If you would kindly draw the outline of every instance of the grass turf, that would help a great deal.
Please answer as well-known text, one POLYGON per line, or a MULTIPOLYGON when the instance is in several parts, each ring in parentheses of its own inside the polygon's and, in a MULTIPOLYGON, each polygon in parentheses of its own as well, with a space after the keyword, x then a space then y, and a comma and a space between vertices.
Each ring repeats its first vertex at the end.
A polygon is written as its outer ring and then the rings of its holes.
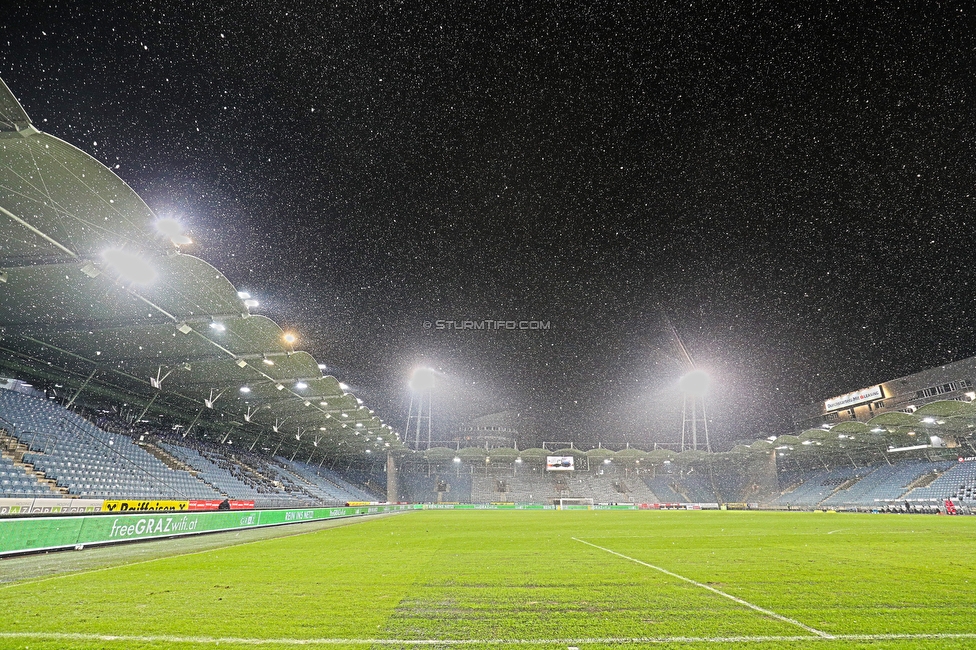
POLYGON ((307 644, 317 647, 497 647, 507 640, 541 648, 669 647, 748 648, 976 648, 976 567, 976 518, 793 513, 608 511, 423 511, 290 536, 0 585, 0 647, 59 648, 177 648, 197 646, 284 648, 307 644))

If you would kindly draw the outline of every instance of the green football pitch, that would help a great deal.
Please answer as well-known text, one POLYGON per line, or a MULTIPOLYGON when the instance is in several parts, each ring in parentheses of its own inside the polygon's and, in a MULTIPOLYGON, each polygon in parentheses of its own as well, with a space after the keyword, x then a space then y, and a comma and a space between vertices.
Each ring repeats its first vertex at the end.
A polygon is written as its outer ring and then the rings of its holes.
POLYGON ((243 536, 211 536, 0 560, 0 648, 293 648, 297 646, 367 648, 481 648, 522 646, 536 648, 684 647, 693 648, 975 648, 976 639, 976 517, 751 512, 589 511, 419 511, 322 527, 305 524, 243 536))

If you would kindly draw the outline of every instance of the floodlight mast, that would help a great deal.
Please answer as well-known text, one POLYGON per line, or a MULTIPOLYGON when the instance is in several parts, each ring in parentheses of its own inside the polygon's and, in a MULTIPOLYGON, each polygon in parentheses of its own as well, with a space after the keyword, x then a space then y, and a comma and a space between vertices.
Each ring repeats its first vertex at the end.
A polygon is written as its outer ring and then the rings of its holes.
POLYGON ((698 433, 699 413, 704 435, 704 447, 706 451, 711 452, 705 407, 705 396, 710 384, 710 377, 702 370, 698 369, 670 319, 665 315, 665 322, 681 355, 689 368, 689 372, 680 378, 679 383, 683 396, 681 443, 681 451, 688 449, 698 449, 698 433), (687 440, 689 432, 691 439, 690 447, 687 440))
POLYGON ((425 449, 430 449, 432 442, 432 392, 435 381, 435 374, 433 370, 428 368, 418 368, 413 372, 410 383, 411 393, 404 439, 409 442, 412 426, 414 433, 414 449, 419 450, 423 447, 422 430, 426 426, 426 444, 425 449), (414 409, 416 404, 416 413, 414 409))

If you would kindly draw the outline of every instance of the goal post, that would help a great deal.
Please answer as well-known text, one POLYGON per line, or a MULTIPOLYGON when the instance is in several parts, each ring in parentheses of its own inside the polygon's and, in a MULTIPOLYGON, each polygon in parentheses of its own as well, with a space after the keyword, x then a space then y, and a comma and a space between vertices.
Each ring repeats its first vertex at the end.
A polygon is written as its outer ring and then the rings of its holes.
POLYGON ((587 510, 592 509, 594 505, 594 500, 591 498, 569 497, 558 497, 553 500, 557 510, 585 509, 587 510))

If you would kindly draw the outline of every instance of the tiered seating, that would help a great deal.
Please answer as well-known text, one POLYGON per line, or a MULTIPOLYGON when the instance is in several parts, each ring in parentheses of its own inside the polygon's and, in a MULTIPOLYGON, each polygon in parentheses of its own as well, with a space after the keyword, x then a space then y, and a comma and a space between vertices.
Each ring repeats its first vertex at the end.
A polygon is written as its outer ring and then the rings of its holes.
POLYGON ((210 485, 223 496, 235 499, 254 500, 258 502, 274 502, 302 504, 313 502, 308 496, 296 497, 286 492, 281 486, 275 485, 273 480, 259 475, 254 470, 231 458, 216 445, 190 439, 182 439, 178 443, 174 440, 158 443, 161 448, 198 472, 200 479, 210 485))
POLYGON ((28 473, 24 468, 15 466, 13 460, 0 456, 0 496, 11 497, 59 496, 58 494, 47 485, 41 483, 33 476, 28 473))
POLYGON ((684 496, 675 491, 674 487, 676 480, 676 476, 670 475, 653 477, 644 477, 644 482, 648 487, 657 497, 659 503, 679 503, 687 501, 684 496))
POLYGON ((709 478, 700 472, 695 472, 690 474, 686 474, 680 481, 680 488, 687 498, 687 502, 700 503, 715 503, 717 499, 713 489, 709 478))
POLYGON ((917 479, 923 474, 944 467, 945 463, 934 463, 926 461, 909 461, 891 465, 881 465, 846 489, 837 491, 821 504, 825 507, 876 507, 885 503, 899 499, 908 490, 907 486, 917 479))
POLYGON ((804 482, 792 490, 784 493, 772 501, 772 505, 787 505, 801 507, 814 507, 827 498, 842 484, 858 476, 862 476, 870 471, 869 468, 860 468, 843 467, 830 470, 820 470, 806 476, 804 482))
POLYGON ((960 462, 949 463, 946 471, 928 486, 916 488, 903 497, 908 501, 916 501, 952 499, 964 502, 976 502, 976 463, 972 462, 961 463, 960 462))
POLYGON ((293 468, 296 472, 313 484, 320 490, 334 499, 342 502, 353 501, 384 501, 383 497, 351 483, 332 470, 307 464, 299 461, 290 461, 280 456, 275 459, 284 466, 293 468))
POLYGON ((450 472, 428 474, 420 472, 408 472, 399 474, 400 500, 419 503, 454 502, 480 502, 497 501, 498 497, 481 497, 476 500, 472 496, 472 475, 467 472, 462 473, 450 472), (449 487, 449 491, 439 493, 437 489, 440 482, 449 487))
POLYGON ((11 425, 9 433, 29 449, 22 459, 66 489, 70 495, 107 498, 213 498, 217 495, 189 473, 171 469, 123 435, 107 433, 72 412, 47 401, 6 390, 0 390, 0 417, 11 425))

